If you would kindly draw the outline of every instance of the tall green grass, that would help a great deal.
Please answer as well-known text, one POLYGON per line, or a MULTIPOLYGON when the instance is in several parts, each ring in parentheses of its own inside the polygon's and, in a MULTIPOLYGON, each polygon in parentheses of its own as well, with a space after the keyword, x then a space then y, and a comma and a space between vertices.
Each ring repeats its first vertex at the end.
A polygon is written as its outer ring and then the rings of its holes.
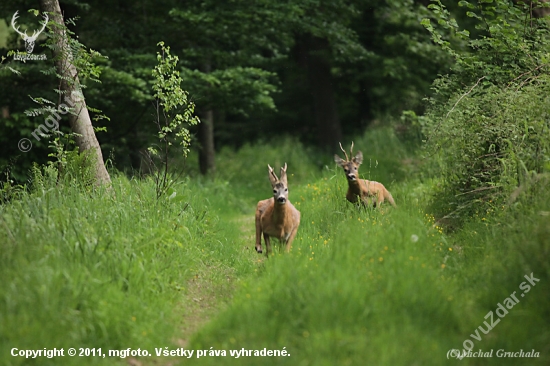
MULTIPOLYGON (((422 364, 429 361, 433 352, 444 354, 453 345, 450 339, 440 342, 449 329, 459 328, 459 319, 453 312, 453 293, 447 285, 441 265, 448 248, 443 245, 442 236, 418 207, 380 210, 364 209, 345 203, 345 182, 339 171, 326 171, 323 178, 300 189, 296 207, 302 211, 302 224, 291 254, 276 256, 267 261, 259 277, 248 280, 229 310, 197 336, 193 348, 246 349, 286 349, 292 355, 287 358, 261 360, 265 364, 277 363, 322 365, 345 364, 405 364, 413 359, 408 357, 403 362, 403 352, 415 357, 414 361, 422 364), (441 324, 434 328, 433 322, 441 324)), ((258 364, 256 358, 241 358, 241 364, 258 364)), ((222 361, 212 358, 211 363, 222 361)))
MULTIPOLYGON (((183 182, 177 186, 175 198, 156 200, 154 184, 151 180, 139 181, 117 176, 113 179, 112 191, 86 189, 76 180, 62 181, 49 166, 42 172, 36 171, 32 191, 0 207, 0 344, 0 365, 28 364, 28 360, 10 355, 11 348, 28 349, 59 348, 84 347, 108 349, 141 348, 152 352, 155 347, 173 345, 183 326, 181 319, 186 299, 188 279, 200 277, 213 284, 213 288, 230 296, 230 282, 253 271, 251 252, 243 252, 239 230, 229 223, 222 221, 209 205, 217 190, 214 183, 200 187, 191 182, 183 182)), ((83 364, 99 362, 114 363, 116 359, 66 357, 61 359, 38 359, 40 364, 83 364)))
MULTIPOLYGON (((237 150, 224 147, 217 157, 217 179, 228 185, 228 193, 226 201, 232 206, 226 208, 230 211, 236 208, 244 213, 250 214, 251 207, 255 208, 257 201, 271 196, 267 165, 271 165, 277 173, 284 164, 288 164, 290 199, 293 200, 295 187, 306 185, 315 181, 320 177, 323 170, 334 168, 333 154, 322 154, 310 147, 306 147, 293 137, 281 137, 270 141, 262 141, 255 144, 246 144, 237 150)), ((364 156, 364 162, 360 170, 361 176, 366 179, 383 181, 387 184, 405 179, 410 171, 410 167, 403 166, 403 160, 409 156, 404 147, 398 140, 391 128, 372 129, 362 136, 358 136, 354 141, 355 147, 353 152, 362 151, 364 156)), ((348 153, 350 143, 342 143, 348 153)), ((341 151, 333 152, 343 155, 341 151)))
MULTIPOLYGON (((97 191, 74 180, 59 180, 49 167, 36 174, 31 192, 15 195, 0 207, 0 287, 0 364, 16 365, 30 362, 9 356, 10 348, 92 347, 105 349, 175 347, 197 350, 226 350, 227 357, 194 357, 192 364, 382 365, 439 365, 447 361, 447 351, 461 347, 484 322, 486 316, 515 291, 520 301, 488 334, 474 341, 474 350, 539 351, 538 359, 469 358, 460 361, 465 364, 548 364, 550 269, 547 258, 550 251, 550 194, 546 192, 547 180, 542 178, 520 191, 508 205, 492 206, 466 222, 463 228, 449 235, 426 209, 439 179, 420 180, 411 175, 411 167, 402 162, 413 159, 390 129, 370 130, 355 140, 355 151, 362 150, 366 158, 359 175, 384 183, 396 199, 397 210, 385 204, 380 210, 352 205, 345 200, 347 185, 343 172, 332 162, 332 156, 319 155, 291 139, 221 151, 216 179, 189 178, 177 184, 175 197, 156 199, 153 181, 114 176, 113 191, 97 191), (290 199, 301 212, 301 224, 290 254, 277 249, 267 260, 253 251, 254 213, 256 201, 271 196, 266 164, 277 168, 288 162, 290 199), (203 293, 226 306, 191 338, 190 343, 180 343, 190 301, 208 307, 211 300, 195 299, 192 286, 202 286, 203 293), (286 349, 288 357, 231 357, 228 351, 243 350, 286 349), (530 273, 540 281, 520 298, 520 285, 530 273)), ((63 358, 63 364, 116 363, 119 359, 63 358)), ((138 358, 142 364, 164 364, 178 359, 138 358)), ((39 359, 39 364, 59 364, 59 360, 39 359)))
MULTIPOLYGON (((228 357, 201 357, 199 364, 226 364, 353 365, 439 365, 447 361, 447 352, 452 349, 463 349, 464 340, 473 340, 475 350, 493 351, 493 358, 461 360, 465 364, 546 364, 550 359, 548 351, 549 328, 548 297, 550 286, 550 274, 547 258, 550 247, 548 236, 550 195, 541 188, 529 210, 513 206, 496 209, 472 221, 459 233, 448 235, 434 221, 433 215, 424 211, 436 181, 423 183, 413 179, 387 184, 398 204, 398 210, 386 207, 381 210, 358 207, 345 202, 346 183, 342 172, 331 167, 324 170, 321 177, 292 191, 293 202, 302 213, 301 225, 291 253, 275 255, 263 263, 258 275, 245 282, 229 308, 196 335, 191 345, 194 349, 254 350, 271 349, 288 351, 289 357, 228 357), (517 297, 522 291, 518 288, 532 272, 540 280, 487 335, 479 331, 481 341, 470 338, 480 326, 484 327, 485 315, 515 291, 517 297), (538 351, 541 357, 534 359, 497 359, 496 352, 500 349, 507 351, 538 351)), ((395 169, 384 171, 385 165, 381 163, 374 172, 385 185, 395 169)), ((377 147, 386 153, 401 150, 394 142, 382 139, 377 147)), ((398 157, 379 154, 374 148, 368 152, 382 161, 398 157)))

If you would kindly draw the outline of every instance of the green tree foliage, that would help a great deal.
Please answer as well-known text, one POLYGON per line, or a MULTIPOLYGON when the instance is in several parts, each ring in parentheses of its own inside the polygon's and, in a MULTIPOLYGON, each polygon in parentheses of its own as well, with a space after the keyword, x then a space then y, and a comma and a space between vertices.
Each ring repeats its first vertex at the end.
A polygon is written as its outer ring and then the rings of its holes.
POLYGON ((183 9, 175 8, 170 11, 170 15, 184 36, 181 45, 184 56, 184 77, 190 86, 203 109, 215 107, 231 113, 241 113, 246 116, 249 111, 262 108, 275 109, 274 103, 270 96, 275 90, 277 81, 274 74, 260 67, 266 58, 261 53, 276 47, 270 40, 269 30, 264 30, 257 14, 244 11, 254 5, 239 1, 221 4, 215 1, 195 1, 186 4, 183 9))
POLYGON ((370 7, 363 12, 361 22, 353 27, 358 30, 362 44, 370 52, 365 64, 358 64, 345 73, 347 81, 355 86, 353 90, 361 96, 357 101, 356 109, 363 112, 362 118, 370 119, 386 115, 399 115, 403 109, 413 109, 420 113, 423 109, 421 101, 428 93, 433 79, 451 65, 451 58, 429 39, 428 35, 420 23, 423 18, 434 18, 421 1, 397 0, 389 0, 380 2, 370 2, 370 7))
MULTIPOLYGON (((29 96, 36 98, 40 97, 50 100, 56 100, 57 96, 52 87, 56 84, 55 74, 51 72, 45 72, 46 67, 51 66, 51 63, 47 65, 43 62, 12 62, 12 56, 8 56, 8 51, 24 50, 24 44, 22 38, 11 29, 10 21, 17 7, 10 7, 8 12, 8 3, 1 3, 0 8, 4 20, 8 26, 7 31, 6 48, 1 50, 2 60, 0 66, 0 171, 9 171, 11 178, 23 183, 27 178, 27 172, 32 166, 33 161, 43 163, 47 161, 48 149, 48 140, 33 141, 32 149, 24 154, 18 148, 18 142, 23 138, 29 138, 38 125, 45 119, 24 113, 36 107, 36 103, 29 96)), ((22 7, 19 11, 20 18, 17 20, 22 30, 26 27, 31 29, 44 19, 40 16, 35 16, 34 12, 26 12, 22 7)), ((34 50, 34 54, 43 54, 48 51, 43 45, 46 31, 44 31, 37 40, 34 50)), ((38 3, 34 3, 28 7, 36 7, 38 3)))
POLYGON ((189 98, 189 93, 181 88, 182 80, 177 70, 178 56, 171 56, 169 47, 160 42, 161 52, 157 53, 158 65, 154 68, 152 73, 155 80, 152 86, 156 103, 156 123, 158 130, 158 136, 160 143, 158 148, 150 147, 147 154, 148 162, 155 166, 154 176, 156 187, 157 198, 164 194, 175 183, 170 177, 170 169, 169 162, 171 146, 175 143, 181 146, 181 154, 185 160, 189 151, 191 137, 188 127, 198 124, 200 121, 197 116, 193 116, 195 105, 189 98))
MULTIPOLYGON (((22 38, 17 34, 13 34, 9 37, 7 57, 3 57, 0 73, 0 78, 4 87, 0 92, 0 107, 2 111, 0 127, 0 141, 4 142, 0 151, 0 169, 8 171, 12 179, 21 182, 27 179, 29 170, 34 162, 43 163, 49 159, 48 149, 55 135, 67 134, 74 139, 79 137, 70 134, 70 129, 66 112, 74 116, 80 113, 66 104, 67 92, 60 86, 63 80, 69 80, 69 77, 58 73, 54 64, 57 60, 63 63, 64 71, 69 68, 66 60, 70 59, 78 71, 79 87, 85 89, 91 81, 98 82, 102 69, 95 63, 105 58, 98 52, 87 47, 78 40, 76 35, 66 25, 57 23, 50 18, 48 28, 41 34, 33 53, 44 56, 45 60, 20 62, 12 60, 14 55, 22 49, 22 38), (60 52, 57 57, 53 57, 49 50, 56 51, 59 47, 56 43, 60 36, 53 34, 53 29, 63 33, 63 40, 67 42, 68 52, 60 52), (20 139, 28 139, 32 145, 31 150, 18 149, 20 139), (68 108, 64 114, 59 111, 58 106, 62 104, 68 108), (56 119, 55 126, 50 123, 56 119)), ((17 20, 21 27, 27 26, 29 35, 42 19, 38 10, 30 9, 17 20)), ((88 107, 94 120, 108 119, 99 109, 88 107)), ((75 26, 75 19, 65 19, 65 23, 71 27, 75 26)), ((29 4, 18 4, 23 6, 29 4)))
POLYGON ((447 218, 462 220, 487 206, 491 206, 508 199, 515 188, 528 185, 550 170, 549 159, 550 140, 549 109, 549 30, 546 21, 529 17, 529 10, 525 5, 501 1, 459 2, 469 16, 477 21, 476 27, 483 32, 476 38, 470 38, 468 30, 462 30, 440 1, 435 1, 430 7, 438 17, 438 27, 427 21, 422 22, 432 34, 434 40, 455 58, 456 62, 450 74, 439 78, 434 84, 435 96, 429 100, 429 112, 426 117, 421 119, 429 153, 439 159, 444 180, 440 194, 435 201, 448 202, 440 213, 447 218), (451 30, 468 42, 469 50, 463 51, 454 47, 440 32, 440 27, 451 30))
MULTIPOLYGON (((328 47, 324 50, 317 50, 313 53, 323 58, 329 65, 340 120, 344 134, 357 134, 376 119, 388 124, 389 116, 398 115, 403 109, 414 109, 418 112, 422 111, 421 99, 428 93, 432 80, 449 66, 450 57, 432 43, 424 28, 419 23, 422 17, 431 16, 421 1, 395 0, 377 1, 363 0, 350 2, 330 2, 331 6, 315 6, 315 2, 298 2, 309 5, 296 20, 297 29, 293 32, 299 34, 308 34, 327 41, 328 47), (315 14, 317 19, 310 19, 309 14, 315 14), (300 26, 301 18, 306 25, 300 26)), ((282 77, 283 93, 275 98, 279 107, 278 121, 284 121, 298 129, 307 141, 311 141, 310 135, 316 128, 312 111, 311 83, 306 72, 308 65, 300 55, 299 48, 295 46, 288 59, 277 64, 278 73, 282 77)))
MULTIPOLYGON (((155 65, 156 44, 161 39, 171 46, 172 53, 179 56, 180 74, 185 89, 196 104, 198 112, 214 110, 216 150, 228 145, 235 146, 284 134, 291 134, 307 142, 320 145, 316 135, 327 127, 319 123, 319 118, 330 113, 333 124, 345 134, 359 133, 376 118, 387 124, 386 115, 395 115, 405 108, 421 112, 420 99, 428 93, 431 80, 448 65, 450 57, 430 41, 430 35, 418 24, 421 18, 429 15, 423 1, 401 0, 334 0, 328 1, 300 0, 270 1, 266 0, 221 2, 209 1, 189 1, 183 6, 175 0, 133 2, 122 0, 108 5, 99 0, 61 3, 66 18, 79 16, 77 23, 69 27, 78 34, 80 41, 108 58, 93 61, 101 68, 101 84, 90 85, 86 91, 87 101, 112 119, 93 122, 96 127, 107 127, 109 131, 98 135, 104 154, 112 157, 120 169, 140 169, 142 152, 153 142, 156 127, 149 122, 154 114, 154 101, 150 94, 151 70, 155 65), (322 72, 312 72, 314 66, 322 72)), ((9 73, 2 74, 2 83, 9 86, 0 92, 10 112, 10 119, 1 119, 2 137, 19 140, 19 133, 14 126, 31 127, 33 123, 14 120, 33 103, 20 96, 31 94, 55 100, 55 94, 47 95, 43 75, 37 76, 46 64, 16 64, 9 59, 10 66, 23 72, 17 78, 9 73)), ((0 4, 1 16, 8 22, 16 9, 22 12, 36 5, 26 0, 11 0, 0 4)), ((7 49, 16 49, 19 39, 12 35, 7 49)), ((15 146, 2 152, 6 158, 19 152, 15 146)), ((37 53, 41 50, 41 42, 37 42, 37 53)), ((192 137, 198 131, 194 128, 190 130, 192 137)))

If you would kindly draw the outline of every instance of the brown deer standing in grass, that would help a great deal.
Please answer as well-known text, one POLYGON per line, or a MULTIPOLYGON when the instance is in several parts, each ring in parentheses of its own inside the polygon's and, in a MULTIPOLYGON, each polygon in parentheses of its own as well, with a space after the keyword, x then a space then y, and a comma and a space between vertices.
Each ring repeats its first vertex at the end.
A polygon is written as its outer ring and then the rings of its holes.
POLYGON ((363 160, 363 156, 361 150, 353 157, 353 143, 352 141, 350 152, 351 160, 349 159, 347 154, 340 143, 340 148, 344 153, 346 160, 342 159, 335 153, 334 158, 335 162, 344 169, 348 183, 348 190, 346 196, 346 198, 349 202, 356 203, 358 197, 360 198, 362 203, 369 206, 369 198, 374 197, 373 207, 379 207, 386 199, 393 207, 397 207, 390 192, 381 183, 362 179, 359 179, 358 173, 358 169, 363 160))
POLYGON ((266 246, 266 256, 268 256, 270 249, 270 236, 277 238, 282 243, 286 244, 286 252, 290 251, 291 245, 297 232, 300 222, 300 213, 291 203, 288 198, 288 189, 286 169, 288 168, 286 162, 284 167, 281 167, 280 174, 280 180, 275 174, 272 167, 268 165, 269 173, 269 177, 273 190, 273 198, 266 199, 258 202, 255 216, 256 234, 256 241, 255 248, 258 253, 262 253, 261 236, 263 234, 266 246))

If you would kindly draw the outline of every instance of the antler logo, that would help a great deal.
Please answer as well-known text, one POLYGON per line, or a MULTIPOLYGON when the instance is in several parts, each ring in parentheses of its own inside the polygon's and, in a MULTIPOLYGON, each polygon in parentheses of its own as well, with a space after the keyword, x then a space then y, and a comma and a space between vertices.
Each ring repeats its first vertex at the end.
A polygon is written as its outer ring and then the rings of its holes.
POLYGON ((18 34, 22 36, 25 43, 25 46, 27 53, 31 54, 33 51, 37 37, 40 35, 45 28, 48 22, 49 18, 47 14, 43 13, 44 22, 41 29, 38 31, 34 31, 32 36, 28 36, 26 32, 21 32, 15 22, 18 17, 18 11, 16 11, 11 20, 11 24, 13 28, 18 34))

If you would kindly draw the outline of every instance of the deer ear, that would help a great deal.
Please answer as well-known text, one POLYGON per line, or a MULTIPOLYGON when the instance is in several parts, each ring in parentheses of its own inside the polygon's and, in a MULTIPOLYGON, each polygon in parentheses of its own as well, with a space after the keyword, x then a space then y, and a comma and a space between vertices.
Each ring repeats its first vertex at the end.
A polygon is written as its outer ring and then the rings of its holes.
POLYGON ((352 159, 353 163, 354 161, 355 163, 360 165, 361 164, 363 160, 363 156, 361 151, 358 151, 358 152, 354 158, 352 159))
POLYGON ((334 156, 334 160, 337 165, 341 167, 342 167, 345 161, 340 157, 336 154, 334 156))

